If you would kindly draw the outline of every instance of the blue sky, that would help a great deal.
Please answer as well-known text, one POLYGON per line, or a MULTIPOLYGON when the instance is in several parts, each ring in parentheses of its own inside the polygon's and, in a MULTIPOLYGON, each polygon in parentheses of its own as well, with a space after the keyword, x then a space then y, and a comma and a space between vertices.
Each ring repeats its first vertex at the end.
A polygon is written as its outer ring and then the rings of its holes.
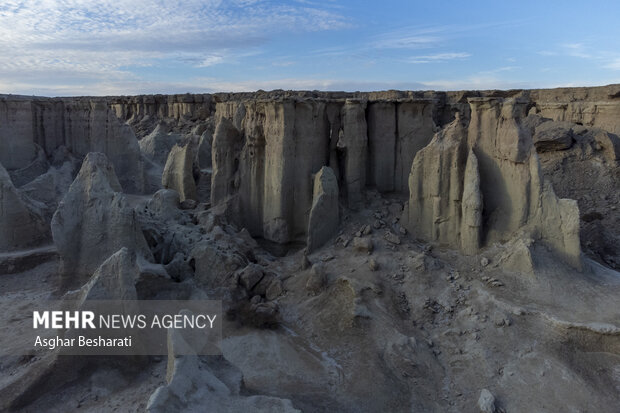
POLYGON ((525 1, 513 2, 498 0, 443 1, 295 0, 286 1, 264 0, 1 0, 0 5, 0 93, 32 94, 49 96, 236 91, 283 89, 305 89, 361 91, 390 89, 439 90, 581 86, 620 83, 620 3, 612 1, 525 1))

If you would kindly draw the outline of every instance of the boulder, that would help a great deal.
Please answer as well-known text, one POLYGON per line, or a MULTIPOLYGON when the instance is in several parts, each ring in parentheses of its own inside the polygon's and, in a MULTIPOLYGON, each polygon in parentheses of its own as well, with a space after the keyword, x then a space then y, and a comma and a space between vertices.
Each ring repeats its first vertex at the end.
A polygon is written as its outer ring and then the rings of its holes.
POLYGON ((167 272, 172 279, 179 281, 183 281, 193 275, 193 270, 191 266, 183 253, 177 252, 174 257, 169 263, 164 266, 167 272))
POLYGON ((357 237, 353 238, 353 248, 357 251, 368 253, 371 253, 373 250, 373 244, 371 238, 367 237, 357 237))
POLYGON ((259 282, 264 277, 264 273, 262 267, 256 264, 250 263, 244 269, 240 271, 239 276, 239 282, 247 291, 251 291, 259 282))
POLYGON ((338 201, 339 197, 338 184, 332 169, 328 167, 323 167, 315 176, 314 180, 313 201, 308 224, 308 237, 307 239, 308 251, 311 252, 323 245, 338 231, 339 223, 339 205, 338 201))
POLYGON ((248 265, 248 260, 238 249, 230 245, 218 245, 211 242, 201 242, 193 248, 190 254, 190 259, 193 259, 195 263, 195 278, 197 282, 210 288, 217 288, 227 285, 229 278, 238 270, 244 268, 248 265))
POLYGON ((478 401, 478 407, 481 413, 496 413, 495 398, 490 391, 486 389, 482 389, 478 401))
POLYGON ((594 139, 596 143, 600 146, 607 159, 612 162, 617 162, 620 158, 620 139, 617 135, 607 132, 603 130, 595 130, 594 135, 594 139))
POLYGON ((266 299, 272 301, 270 300, 274 300, 277 298, 281 295, 283 291, 282 283, 279 279, 275 278, 277 279, 273 279, 267 288, 265 296, 266 299))
POLYGON ((396 245, 398 245, 402 242, 401 241, 400 237, 391 231, 386 231, 384 235, 384 239, 390 243, 396 245))
POLYGON ((315 263, 312 267, 306 283, 306 289, 311 292, 317 293, 323 290, 327 283, 327 278, 325 266, 323 263, 315 263))
POLYGON ((559 122, 549 121, 536 126, 533 138, 534 147, 535 145, 537 152, 557 151, 569 149, 573 144, 574 140, 572 127, 575 125, 569 122, 559 122))
POLYGON ((243 375, 223 358, 218 364, 213 357, 205 358, 194 355, 178 355, 174 348, 181 347, 186 347, 181 336, 170 340, 171 335, 180 334, 172 330, 169 334, 168 347, 168 365, 165 385, 159 387, 149 398, 146 411, 150 413, 185 412, 200 412, 205 411, 205 406, 209 406, 209 411, 216 413, 241 413, 252 412, 299 413, 300 411, 294 408, 290 400, 267 396, 257 395, 246 396, 241 394, 243 375))
POLYGON ((180 197, 177 191, 169 189, 161 189, 154 194, 152 198, 148 201, 147 206, 148 211, 164 221, 176 220, 180 217, 182 213, 179 208, 180 206, 180 197))

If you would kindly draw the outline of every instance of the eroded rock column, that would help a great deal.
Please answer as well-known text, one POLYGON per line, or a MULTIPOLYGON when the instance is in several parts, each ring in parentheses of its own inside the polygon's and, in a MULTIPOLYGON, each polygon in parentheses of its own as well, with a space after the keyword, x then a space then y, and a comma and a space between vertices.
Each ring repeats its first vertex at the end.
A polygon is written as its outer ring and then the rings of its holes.
POLYGON ((339 196, 338 183, 336 177, 331 168, 327 167, 323 167, 316 175, 314 179, 313 202, 308 225, 308 239, 307 243, 309 253, 323 245, 338 231, 339 223, 339 196))
POLYGON ((62 261, 62 273, 66 281, 82 281, 86 277, 90 277, 103 261, 123 247, 126 247, 144 257, 152 260, 152 256, 136 219, 134 210, 121 192, 121 187, 112 166, 103 153, 88 153, 78 174, 53 216, 51 226, 53 238, 62 261))
POLYGON ((363 191, 366 185, 366 176, 367 146, 368 142, 366 117, 365 113, 366 105, 366 101, 361 101, 348 99, 342 108, 342 131, 338 141, 338 148, 344 152, 344 166, 342 170, 344 173, 343 179, 347 202, 350 208, 357 208, 363 200, 363 191))

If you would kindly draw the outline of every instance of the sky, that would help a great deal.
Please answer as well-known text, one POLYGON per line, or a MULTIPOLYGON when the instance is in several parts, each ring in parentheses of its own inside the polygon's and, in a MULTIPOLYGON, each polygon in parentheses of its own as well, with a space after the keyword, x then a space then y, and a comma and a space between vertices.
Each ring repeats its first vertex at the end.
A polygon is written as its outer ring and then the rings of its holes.
POLYGON ((602 85, 620 82, 620 1, 495 0, 321 0, 0 0, 0 93, 50 96, 151 94, 228 92, 281 89, 362 91, 396 89, 423 90, 496 89, 602 85))

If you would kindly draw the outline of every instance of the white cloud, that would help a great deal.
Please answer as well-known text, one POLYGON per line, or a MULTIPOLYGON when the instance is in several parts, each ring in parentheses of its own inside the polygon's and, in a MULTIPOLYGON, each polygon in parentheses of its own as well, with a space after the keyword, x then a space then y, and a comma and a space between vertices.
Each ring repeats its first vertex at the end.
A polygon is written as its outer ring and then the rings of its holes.
POLYGON ((193 67, 207 67, 235 60, 249 53, 255 53, 270 37, 289 32, 309 32, 349 27, 348 19, 331 10, 310 4, 299 5, 252 0, 52 0, 29 1, 3 0, 0 4, 0 76, 9 86, 5 92, 17 90, 10 85, 36 83, 41 76, 48 72, 48 88, 57 82, 59 93, 64 90, 63 79, 79 78, 85 81, 104 83, 111 80, 135 80, 128 67, 149 66, 163 60, 175 60, 193 67))
POLYGON ((370 91, 396 89, 405 90, 416 90, 423 88, 423 84, 414 82, 393 82, 371 81, 352 81, 340 79, 332 79, 282 78, 284 79, 262 80, 254 80, 237 82, 225 81, 220 81, 213 79, 202 79, 201 83, 207 86, 213 91, 251 92, 261 89, 266 90, 282 89, 287 90, 311 90, 334 91, 370 91))
POLYGON ((442 80, 440 79, 422 82, 426 89, 443 90, 481 90, 500 89, 504 90, 509 89, 526 89, 539 87, 540 85, 531 82, 509 81, 485 74, 480 74, 457 80, 448 79, 442 80))
POLYGON ((567 55, 574 57, 583 58, 588 59, 594 56, 588 51, 584 43, 578 42, 580 43, 570 43, 562 45, 567 55))
POLYGON ((620 70, 620 58, 615 58, 603 66, 603 68, 609 69, 612 70, 620 70))
POLYGON ((539 51, 538 54, 551 57, 560 56, 577 58, 591 61, 597 67, 615 71, 620 70, 620 55, 617 51, 613 51, 597 49, 584 42, 574 42, 559 45, 556 50, 549 50, 539 51))
POLYGON ((429 63, 442 62, 452 60, 460 60, 465 59, 472 56, 471 54, 463 52, 456 53, 452 52, 450 53, 440 53, 428 55, 416 56, 411 57, 408 61, 414 64, 424 64, 429 63))

